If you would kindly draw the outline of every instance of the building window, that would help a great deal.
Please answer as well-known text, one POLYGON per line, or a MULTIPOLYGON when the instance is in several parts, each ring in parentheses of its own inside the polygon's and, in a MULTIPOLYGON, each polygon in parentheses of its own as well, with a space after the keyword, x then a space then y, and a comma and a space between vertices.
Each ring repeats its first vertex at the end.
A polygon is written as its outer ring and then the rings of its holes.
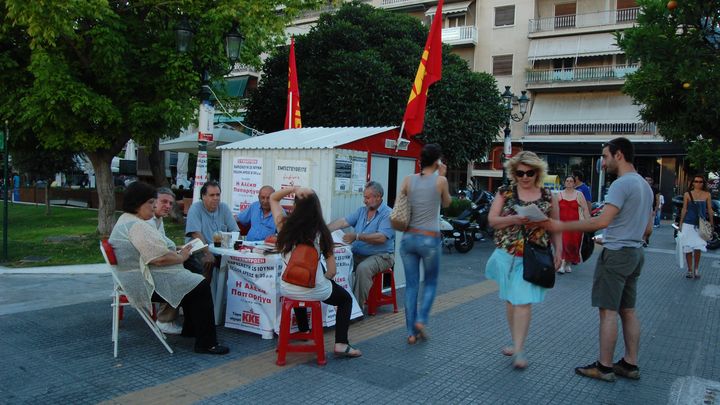
POLYGON ((494 25, 497 27, 502 26, 510 26, 514 25, 514 21, 515 5, 509 6, 495 7, 495 21, 494 25))
POLYGON ((447 16, 448 22, 448 28, 450 28, 461 27, 466 26, 466 18, 465 14, 460 14, 462 15, 447 16))
POLYGON ((509 55, 505 55, 493 56, 493 76, 507 76, 512 75, 513 54, 509 55))
POLYGON ((576 23, 576 3, 555 4, 555 20, 554 25, 556 29, 561 28, 574 28, 576 23))

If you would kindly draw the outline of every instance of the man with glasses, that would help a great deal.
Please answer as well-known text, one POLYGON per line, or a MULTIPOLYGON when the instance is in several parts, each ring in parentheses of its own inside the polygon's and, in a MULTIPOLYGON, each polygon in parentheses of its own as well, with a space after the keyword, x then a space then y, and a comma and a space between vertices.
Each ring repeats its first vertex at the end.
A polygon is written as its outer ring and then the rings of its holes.
POLYGON ((384 191, 381 184, 371 181, 366 184, 364 192, 364 206, 344 218, 340 218, 328 224, 329 231, 350 227, 354 227, 354 232, 345 233, 343 237, 344 242, 352 245, 353 259, 355 270, 353 281, 353 292, 360 306, 366 301, 373 283, 372 279, 374 275, 393 266, 394 262, 395 231, 391 228, 389 216, 392 210, 383 202, 384 191))
POLYGON ((621 137, 614 139, 603 146, 603 165, 608 171, 618 176, 609 188, 604 208, 600 216, 581 221, 569 222, 547 221, 546 228, 553 231, 571 231, 593 232, 599 229, 605 229, 604 246, 596 265, 592 290, 592 306, 599 308, 600 330, 600 355, 597 361, 587 366, 575 368, 576 374, 609 382, 616 381, 616 375, 632 379, 640 379, 638 360, 640 325, 635 310, 637 290, 637 281, 644 263, 644 252, 642 248, 645 236, 651 232, 654 219, 651 214, 654 197, 650 186, 636 171, 633 165, 634 149, 630 140, 621 137), (619 314, 621 320, 625 345, 625 356, 613 364, 613 355, 617 339, 617 318, 619 314))

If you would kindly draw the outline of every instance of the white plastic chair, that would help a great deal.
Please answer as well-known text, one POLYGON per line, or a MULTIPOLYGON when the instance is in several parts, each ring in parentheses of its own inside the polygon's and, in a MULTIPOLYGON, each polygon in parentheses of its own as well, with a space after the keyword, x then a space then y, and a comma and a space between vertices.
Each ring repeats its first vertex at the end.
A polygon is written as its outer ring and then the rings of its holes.
POLYGON ((100 242, 100 249, 107 265, 112 275, 114 283, 113 294, 113 301, 111 305, 113 311, 112 328, 112 340, 114 345, 113 352, 115 358, 119 357, 118 356, 119 328, 120 316, 120 308, 124 306, 130 306, 134 308, 170 354, 174 353, 172 349, 167 343, 165 334, 159 328, 145 308, 139 308, 129 302, 121 302, 120 296, 125 295, 122 285, 117 277, 116 268, 117 262, 112 247, 106 238, 100 242))

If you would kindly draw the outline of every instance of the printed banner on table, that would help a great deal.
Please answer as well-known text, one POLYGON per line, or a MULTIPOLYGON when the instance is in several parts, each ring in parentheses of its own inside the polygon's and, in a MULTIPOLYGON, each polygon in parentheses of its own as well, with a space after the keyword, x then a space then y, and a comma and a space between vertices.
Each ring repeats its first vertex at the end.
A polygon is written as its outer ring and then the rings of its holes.
POLYGON ((262 186, 263 162, 262 158, 242 157, 238 157, 233 160, 233 175, 232 179, 233 183, 232 198, 232 209, 233 213, 237 213, 246 209, 252 203, 258 200, 259 191, 262 186))
MULTIPOLYGON (((274 169, 275 173, 275 179, 274 184, 280 189, 289 188, 297 186, 306 187, 310 187, 310 161, 306 160, 276 160, 274 169)), ((294 193, 280 201, 284 209, 292 209, 294 200, 294 193)))
POLYGON ((271 334, 275 328, 276 319, 279 315, 279 296, 277 292, 278 269, 281 261, 279 255, 264 256, 254 254, 250 255, 235 256, 227 258, 228 272, 228 282, 227 303, 225 325, 229 327, 252 332, 264 335, 271 334))

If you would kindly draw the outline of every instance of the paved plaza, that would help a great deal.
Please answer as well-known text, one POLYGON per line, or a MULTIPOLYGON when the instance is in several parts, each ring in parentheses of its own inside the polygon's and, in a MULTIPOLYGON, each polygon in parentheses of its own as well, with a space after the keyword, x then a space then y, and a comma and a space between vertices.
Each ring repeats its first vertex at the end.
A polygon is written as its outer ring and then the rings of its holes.
MULTIPOLYGON (((720 404, 720 310, 720 251, 708 252, 701 262, 702 279, 689 281, 676 265, 671 227, 665 223, 653 236, 639 284, 638 311, 642 326, 640 361, 642 377, 639 381, 620 379, 613 384, 576 376, 572 368, 594 362, 598 353, 598 311, 590 306, 590 292, 595 256, 571 274, 561 275, 544 303, 535 306, 527 346, 529 369, 522 371, 513 370, 509 358, 500 355, 500 348, 510 343, 503 303, 498 299, 496 285, 484 277, 484 265, 493 248, 491 241, 481 242, 469 253, 444 255, 438 294, 429 326, 431 340, 412 346, 406 345, 401 289, 399 293, 400 313, 393 314, 390 307, 382 307, 378 315, 352 323, 349 337, 365 354, 357 360, 334 359, 329 353, 327 366, 319 367, 310 354, 289 354, 286 367, 275 366, 275 340, 263 340, 257 335, 219 327, 219 338, 233 350, 226 356, 196 355, 192 350, 193 340, 170 335, 168 340, 176 353, 168 354, 134 311, 128 309, 121 324, 119 358, 112 356, 110 295, 112 282, 109 274, 90 270, 79 274, 20 274, 0 268, 0 403, 58 403, 62 404, 107 403, 207 404, 236 403, 284 404, 291 403, 374 403, 589 404, 720 404)), ((615 360, 620 358, 624 347, 620 335, 615 360)), ((326 350, 333 338, 333 330, 326 330, 326 350)))

